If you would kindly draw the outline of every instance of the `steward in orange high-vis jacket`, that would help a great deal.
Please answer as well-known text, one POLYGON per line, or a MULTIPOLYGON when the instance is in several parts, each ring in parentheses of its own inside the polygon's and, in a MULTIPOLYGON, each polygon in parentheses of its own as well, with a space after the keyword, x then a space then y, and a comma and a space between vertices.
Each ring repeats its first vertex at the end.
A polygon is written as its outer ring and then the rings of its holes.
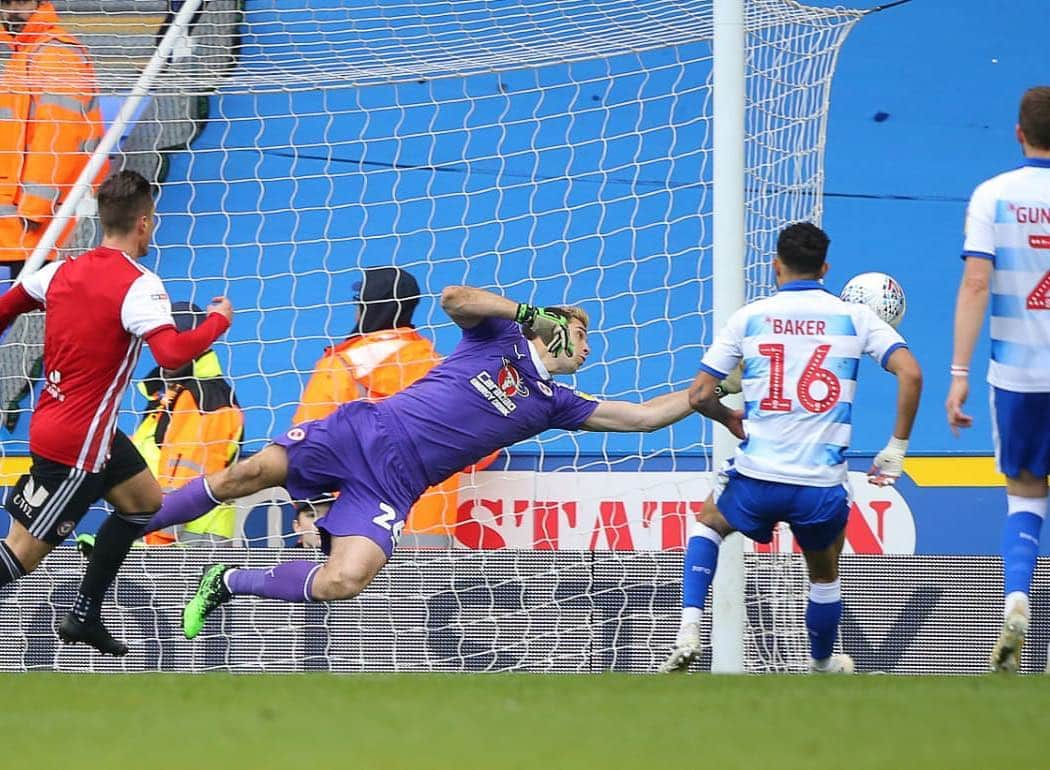
MULTIPOLYGON (((0 262, 22 262, 27 259, 102 138, 104 130, 94 69, 86 48, 60 25, 54 6, 48 2, 0 2, 0 60, 4 61, 0 89, 0 262)), ((60 247, 71 233, 76 221, 71 220, 57 241, 60 247)), ((108 174, 108 162, 100 169, 96 183, 108 174)))
MULTIPOLYGON (((365 269, 362 281, 354 286, 358 291, 358 322, 350 337, 343 342, 325 350, 303 392, 299 407, 292 420, 296 424, 327 417, 340 405, 357 399, 380 400, 406 388, 426 374, 442 360, 431 342, 416 331, 411 322, 420 294, 418 283, 410 273, 395 267, 365 269)), ((411 511, 404 532, 420 535, 449 536, 455 526, 460 478, 455 475, 442 484, 427 490, 411 511)), ((465 471, 482 470, 495 460, 497 451, 465 471)))

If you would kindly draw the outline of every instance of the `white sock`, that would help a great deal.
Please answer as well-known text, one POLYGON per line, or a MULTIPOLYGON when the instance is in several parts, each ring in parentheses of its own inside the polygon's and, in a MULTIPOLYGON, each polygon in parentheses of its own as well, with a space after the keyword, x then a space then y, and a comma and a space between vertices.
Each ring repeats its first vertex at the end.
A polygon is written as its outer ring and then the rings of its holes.
POLYGON ((1029 605, 1029 598, 1027 594, 1021 591, 1014 591, 1007 595, 1004 602, 1004 618, 1008 616, 1014 609, 1020 609, 1027 618, 1030 614, 1029 605))
POLYGON ((681 621, 682 625, 690 624, 692 623, 699 624, 701 620, 703 611, 699 608, 695 607, 683 607, 682 612, 682 617, 681 621))

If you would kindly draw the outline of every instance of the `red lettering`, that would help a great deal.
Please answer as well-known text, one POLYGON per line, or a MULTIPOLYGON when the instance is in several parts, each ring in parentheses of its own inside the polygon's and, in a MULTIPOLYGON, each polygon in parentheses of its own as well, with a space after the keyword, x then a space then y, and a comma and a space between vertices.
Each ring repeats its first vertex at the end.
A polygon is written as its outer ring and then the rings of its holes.
POLYGON ((634 546, 628 523, 626 508, 623 502, 617 501, 602 501, 599 506, 599 515, 594 528, 589 546, 590 550, 596 550, 598 541, 599 532, 603 533, 610 550, 634 550, 634 546))
POLYGON ((559 549, 560 514, 565 513, 567 525, 571 528, 576 527, 577 511, 577 503, 573 501, 561 503, 554 501, 536 501, 532 503, 533 519, 533 546, 535 550, 555 550, 559 549))
POLYGON ((536 501, 533 505, 533 546, 535 550, 556 550, 558 541, 559 525, 559 503, 552 501, 536 501))
POLYGON ((772 328, 772 333, 776 334, 795 335, 805 335, 809 336, 826 334, 826 322, 817 320, 770 319, 772 328))
POLYGON ((457 507, 457 523, 455 529, 455 536, 458 541, 468 548, 489 550, 494 549, 501 549, 506 547, 505 540, 497 530, 484 525, 473 516, 474 507, 481 507, 486 509, 498 524, 501 520, 503 512, 503 500, 466 500, 457 507))
POLYGON ((883 553, 881 541, 876 536, 856 503, 852 503, 846 529, 846 538, 855 553, 865 553, 870 554, 883 553))
POLYGON ((884 534, 885 514, 892 505, 890 501, 871 501, 869 504, 876 516, 876 531, 880 543, 884 543, 884 534))
POLYGON ((1024 224, 1050 224, 1050 208, 1024 207, 1017 207, 1016 212, 1017 222, 1024 224))
POLYGON ((1041 235, 1034 234, 1028 236, 1029 247, 1036 249, 1050 249, 1050 235, 1041 235))
POLYGON ((703 501, 642 501, 642 515, 643 525, 648 528, 652 527, 652 521, 655 513, 659 508, 661 535, 660 546, 662 550, 678 551, 684 550, 687 539, 687 528, 695 516, 701 512, 703 505, 703 501))

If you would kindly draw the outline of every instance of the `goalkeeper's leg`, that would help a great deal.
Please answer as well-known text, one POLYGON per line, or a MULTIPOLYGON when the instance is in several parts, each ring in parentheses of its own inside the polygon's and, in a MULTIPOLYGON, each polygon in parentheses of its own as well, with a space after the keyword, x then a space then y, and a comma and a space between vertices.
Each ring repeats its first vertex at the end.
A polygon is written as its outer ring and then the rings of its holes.
POLYGON ((715 504, 713 496, 709 496, 700 515, 692 525, 684 559, 682 593, 683 606, 680 626, 672 652, 660 667, 662 673, 686 671, 692 662, 698 658, 701 652, 700 625, 708 591, 715 573, 720 545, 724 536, 733 530, 715 504))
POLYGON ((288 475, 288 457, 286 447, 276 444, 271 444, 255 455, 205 477, 198 477, 179 489, 165 495, 162 506, 146 527, 146 533, 152 532, 195 520, 223 502, 245 496, 273 486, 283 486, 288 475))
POLYGON ((240 594, 293 602, 328 601, 353 598, 368 586, 388 560, 388 553, 371 538, 354 535, 325 538, 326 545, 330 544, 330 556, 324 564, 303 560, 287 562, 268 569, 232 568, 222 564, 214 565, 206 570, 196 594, 183 611, 184 636, 191 639, 200 633, 208 616, 218 607, 240 594))

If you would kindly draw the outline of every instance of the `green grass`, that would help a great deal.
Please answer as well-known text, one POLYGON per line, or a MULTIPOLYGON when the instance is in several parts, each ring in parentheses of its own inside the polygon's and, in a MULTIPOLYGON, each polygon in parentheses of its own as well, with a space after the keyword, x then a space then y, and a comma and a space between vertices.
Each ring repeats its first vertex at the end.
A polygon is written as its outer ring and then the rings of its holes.
POLYGON ((1045 678, 715 677, 480 675, 197 675, 88 675, 30 674, 0 676, 4 705, 0 718, 0 740, 11 767, 121 770, 303 768, 307 770, 544 768, 745 769, 799 768, 860 769, 1043 767, 1050 765, 1045 733, 1050 714, 1050 681, 1045 678))

